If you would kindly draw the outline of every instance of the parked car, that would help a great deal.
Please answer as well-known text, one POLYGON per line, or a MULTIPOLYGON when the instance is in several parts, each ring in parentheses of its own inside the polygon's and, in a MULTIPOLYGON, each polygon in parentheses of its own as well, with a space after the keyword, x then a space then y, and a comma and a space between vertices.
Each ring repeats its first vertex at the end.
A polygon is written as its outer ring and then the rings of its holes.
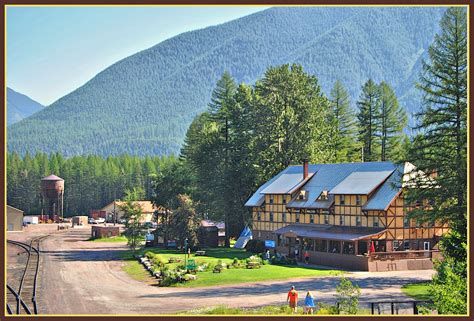
POLYGON ((117 223, 121 224, 125 224, 126 223, 126 219, 122 218, 121 218, 117 220, 117 223))
POLYGON ((88 221, 89 224, 98 224, 96 220, 93 218, 89 218, 88 221))
POLYGON ((95 220, 97 224, 100 224, 105 223, 105 218, 99 218, 101 217, 95 219, 95 220))

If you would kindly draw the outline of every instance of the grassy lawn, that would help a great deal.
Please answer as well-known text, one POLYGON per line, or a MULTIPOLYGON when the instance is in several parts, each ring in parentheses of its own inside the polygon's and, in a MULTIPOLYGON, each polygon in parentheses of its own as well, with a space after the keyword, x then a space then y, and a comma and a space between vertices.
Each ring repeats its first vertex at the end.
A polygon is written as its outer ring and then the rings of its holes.
POLYGON ((122 235, 123 236, 117 236, 105 238, 101 238, 89 239, 89 241, 94 242, 127 242, 127 238, 126 237, 122 235))
MULTIPOLYGON (((277 280, 282 280, 303 277, 317 277, 337 275, 341 274, 341 271, 335 270, 319 270, 305 267, 293 266, 268 265, 262 265, 260 269, 225 269, 220 273, 213 273, 212 271, 200 272, 197 273, 198 279, 194 281, 185 283, 178 283, 172 286, 181 287, 200 287, 264 281, 277 280)), ((242 249, 226 248, 213 248, 211 249, 206 249, 206 256, 200 256, 196 257, 192 253, 190 258, 195 259, 197 264, 206 263, 216 264, 218 260, 228 264, 232 263, 233 258, 244 259, 253 255, 242 249)), ((129 260, 124 267, 124 271, 137 280, 145 280, 150 275, 136 260, 132 260, 131 253, 125 253, 123 258, 129 260)), ((152 248, 147 248, 139 251, 143 254, 148 251, 158 254, 166 260, 172 257, 178 257, 184 259, 184 254, 177 251, 152 248)), ((169 263, 170 269, 184 263, 169 263)))
POLYGON ((417 300, 430 300, 430 297, 428 291, 428 287, 429 283, 425 282, 423 283, 414 283, 405 285, 402 287, 402 291, 407 295, 417 300))
POLYGON ((144 281, 149 280, 151 279, 150 275, 143 267, 138 261, 128 261, 123 265, 123 270, 133 278, 139 281, 144 281))

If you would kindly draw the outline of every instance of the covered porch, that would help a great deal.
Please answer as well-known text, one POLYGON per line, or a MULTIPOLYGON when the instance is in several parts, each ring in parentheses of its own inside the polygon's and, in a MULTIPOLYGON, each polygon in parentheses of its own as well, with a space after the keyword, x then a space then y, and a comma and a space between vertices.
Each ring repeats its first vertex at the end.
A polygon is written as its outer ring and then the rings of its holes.
POLYGON ((373 251, 380 252, 385 252, 386 248, 385 244, 385 240, 378 240, 378 236, 386 230, 383 228, 374 228, 320 225, 292 224, 279 229, 275 231, 277 242, 277 250, 280 254, 295 258, 300 261, 303 261, 305 252, 309 253, 309 263, 319 265, 323 265, 339 267, 351 270, 369 270, 369 253, 373 244, 373 251))

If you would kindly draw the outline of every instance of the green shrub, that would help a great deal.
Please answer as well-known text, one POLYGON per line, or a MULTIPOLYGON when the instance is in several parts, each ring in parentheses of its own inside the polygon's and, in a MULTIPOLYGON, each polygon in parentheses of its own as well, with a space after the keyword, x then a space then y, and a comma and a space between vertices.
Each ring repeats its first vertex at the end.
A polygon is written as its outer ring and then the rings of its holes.
POLYGON ((160 255, 154 255, 150 260, 154 267, 155 266, 160 268, 164 266, 165 266, 166 262, 160 255))
POLYGON ((260 240, 249 240, 247 244, 246 245, 245 249, 250 252, 255 253, 260 253, 264 252, 265 248, 265 244, 264 241, 260 240))
POLYGON ((338 314, 338 312, 337 307, 329 304, 318 302, 317 304, 317 308, 318 310, 316 312, 317 315, 334 315, 338 314))
POLYGON ((146 252, 145 252, 144 256, 151 260, 155 255, 155 254, 149 251, 148 251, 146 252))
POLYGON ((339 285, 336 286, 336 301, 339 308, 339 312, 342 314, 357 314, 359 302, 360 293, 360 289, 358 285, 353 285, 351 281, 343 276, 340 281, 339 285))

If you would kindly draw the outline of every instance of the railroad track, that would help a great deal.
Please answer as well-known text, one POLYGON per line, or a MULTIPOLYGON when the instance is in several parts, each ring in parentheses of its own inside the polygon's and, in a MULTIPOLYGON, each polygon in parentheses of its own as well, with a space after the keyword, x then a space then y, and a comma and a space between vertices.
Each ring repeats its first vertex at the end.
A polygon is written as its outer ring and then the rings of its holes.
POLYGON ((11 286, 7 284, 7 301, 6 306, 8 314, 38 314, 38 310, 36 298, 38 275, 40 263, 40 241, 48 236, 43 236, 32 239, 29 244, 11 240, 7 240, 8 244, 22 248, 28 255, 26 264, 21 277, 18 289, 15 289, 11 286))

